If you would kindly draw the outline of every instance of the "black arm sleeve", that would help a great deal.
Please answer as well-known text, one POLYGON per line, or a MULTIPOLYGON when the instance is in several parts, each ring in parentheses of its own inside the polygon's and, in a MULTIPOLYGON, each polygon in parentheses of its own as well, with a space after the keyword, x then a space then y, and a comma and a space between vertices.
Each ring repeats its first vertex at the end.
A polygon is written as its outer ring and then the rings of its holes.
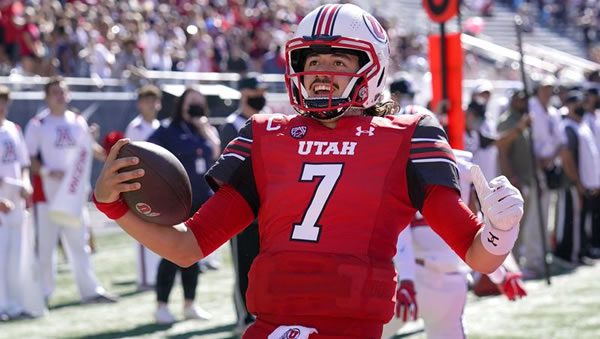
POLYGON ((458 171, 455 158, 447 139, 446 133, 432 114, 425 114, 419 122, 411 138, 409 161, 406 168, 409 196, 414 207, 421 211, 425 197, 426 187, 432 185, 436 185, 445 186, 454 189, 460 193, 458 171))
POLYGON ((259 206, 259 202, 253 170, 251 154, 253 141, 251 120, 249 120, 239 133, 224 149, 220 157, 212 167, 207 172, 205 178, 212 189, 216 192, 219 188, 220 184, 228 184, 234 187, 244 198, 248 203, 256 216, 259 206))
POLYGON ((228 144, 235 138, 238 136, 238 132, 232 123, 227 123, 222 126, 220 133, 220 135, 222 150, 223 151, 228 144))

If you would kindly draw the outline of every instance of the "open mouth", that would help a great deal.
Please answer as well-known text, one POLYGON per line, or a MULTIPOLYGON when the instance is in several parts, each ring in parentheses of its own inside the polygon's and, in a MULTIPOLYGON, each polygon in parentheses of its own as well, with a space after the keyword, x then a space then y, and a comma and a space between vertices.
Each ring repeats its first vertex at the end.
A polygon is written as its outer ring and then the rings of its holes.
POLYGON ((312 91, 315 95, 320 96, 327 96, 335 90, 334 86, 331 84, 317 84, 313 86, 312 91))

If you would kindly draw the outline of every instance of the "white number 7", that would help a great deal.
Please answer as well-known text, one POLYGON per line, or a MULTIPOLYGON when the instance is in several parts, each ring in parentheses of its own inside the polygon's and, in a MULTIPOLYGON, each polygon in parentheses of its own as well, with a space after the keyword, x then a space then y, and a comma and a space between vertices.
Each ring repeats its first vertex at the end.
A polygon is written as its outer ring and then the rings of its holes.
POLYGON ((319 239, 321 226, 317 223, 335 187, 342 172, 343 164, 304 164, 300 181, 303 182, 313 182, 316 176, 322 178, 318 184, 316 190, 310 203, 304 214, 302 221, 298 224, 294 224, 291 239, 296 240, 317 242, 319 239))

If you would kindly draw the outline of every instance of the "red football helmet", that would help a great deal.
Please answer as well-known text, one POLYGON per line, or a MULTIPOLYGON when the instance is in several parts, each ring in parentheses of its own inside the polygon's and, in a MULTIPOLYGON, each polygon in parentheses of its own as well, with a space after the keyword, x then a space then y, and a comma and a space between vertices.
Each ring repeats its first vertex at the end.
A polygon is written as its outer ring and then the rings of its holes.
POLYGON ((344 114, 349 107, 370 108, 381 100, 386 81, 390 51, 387 33, 373 16, 354 4, 333 4, 319 7, 311 12, 300 22, 293 38, 285 46, 286 66, 285 80, 291 104, 300 114, 307 115, 319 120, 332 120, 344 114), (304 71, 304 62, 310 53, 331 54, 336 52, 358 55, 359 70, 354 73, 304 71), (328 96, 318 97, 309 97, 308 92, 303 83, 303 78, 307 75, 323 76, 332 82, 336 76, 350 77, 350 81, 340 96, 333 96, 332 85, 328 96))

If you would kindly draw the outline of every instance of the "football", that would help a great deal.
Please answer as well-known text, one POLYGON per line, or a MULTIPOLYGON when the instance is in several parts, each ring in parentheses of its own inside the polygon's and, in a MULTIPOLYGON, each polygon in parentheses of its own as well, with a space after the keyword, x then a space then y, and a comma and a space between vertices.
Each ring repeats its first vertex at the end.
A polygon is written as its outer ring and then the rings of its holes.
POLYGON ((117 158, 129 157, 133 156, 138 157, 140 161, 137 165, 123 168, 121 172, 141 168, 145 170, 144 176, 131 182, 138 182, 142 185, 139 190, 122 193, 123 198, 131 211, 135 213, 141 218, 147 221, 167 226, 173 226, 186 220, 190 215, 192 197, 191 184, 184 167, 174 154, 160 146, 149 142, 138 141, 125 144, 119 151, 117 158))

